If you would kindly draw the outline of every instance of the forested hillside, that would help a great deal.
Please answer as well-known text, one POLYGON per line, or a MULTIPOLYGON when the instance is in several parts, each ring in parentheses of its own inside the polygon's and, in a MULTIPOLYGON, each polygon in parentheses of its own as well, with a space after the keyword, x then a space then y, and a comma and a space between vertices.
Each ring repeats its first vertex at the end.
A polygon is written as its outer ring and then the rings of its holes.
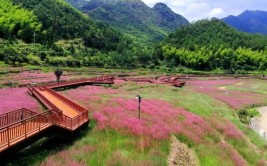
POLYGON ((230 27, 218 19, 212 19, 211 21, 205 20, 198 21, 191 25, 182 27, 175 32, 169 35, 157 48, 156 54, 159 59, 163 60, 168 67, 183 66, 195 69, 206 70, 210 70, 219 68, 227 70, 230 72, 235 72, 238 70, 256 70, 258 69, 262 70, 267 68, 267 36, 255 35, 240 32, 230 27))
POLYGON ((198 21, 192 24, 188 24, 187 20, 181 16, 174 13, 164 4, 160 3, 156 4, 154 8, 150 8, 139 0, 131 0, 127 1, 117 0, 112 0, 89 1, 95 6, 88 6, 88 2, 83 0, 71 1, 71 3, 75 3, 79 8, 83 6, 87 13, 93 12, 97 15, 105 16, 106 21, 102 22, 95 21, 91 17, 80 12, 63 0, 0 0, 0 43, 1 47, 0 52, 0 60, 11 65, 22 65, 25 63, 35 65, 70 66, 87 66, 125 68, 139 68, 137 67, 172 69, 183 66, 189 68, 200 70, 212 70, 219 69, 234 73, 240 70, 265 70, 267 67, 267 37, 263 35, 254 35, 238 31, 225 23, 217 19, 198 21), (157 41, 169 32, 176 27, 180 27, 157 45, 157 41), (108 25, 110 20, 114 26, 120 26, 115 29, 108 25))
POLYGON ((79 0, 75 1, 71 0, 66 0, 71 4, 76 7, 84 13, 86 13, 92 18, 99 21, 104 22, 131 37, 133 40, 143 44, 148 45, 154 42, 160 41, 170 33, 183 25, 189 24, 189 22, 182 16, 173 12, 168 6, 162 3, 158 3, 152 8, 148 7, 145 3, 140 0, 93 0, 89 1, 79 0))
POLYGON ((4 39, 14 38, 18 38, 22 39, 27 42, 31 42, 33 38, 32 36, 34 32, 38 33, 42 36, 45 32, 46 31, 42 31, 42 26, 41 22, 39 22, 37 17, 34 13, 19 7, 20 6, 14 6, 10 1, 4 0, 0 0, 0 38, 6 38, 4 39))
MULTIPOLYGON (((128 50, 132 49, 132 41, 121 33, 111 28, 107 25, 103 23, 95 23, 89 18, 84 15, 62 0, 43 0, 39 1, 33 0, 1 0, 0 13, 0 32, 1 44, 4 48, 0 50, 0 60, 3 60, 7 63, 16 64, 26 62, 33 62, 32 57, 37 64, 49 62, 45 64, 60 65, 80 65, 83 63, 89 65, 95 65, 95 56, 99 57, 99 55, 115 52, 119 54, 128 50)), ((103 64, 97 60, 97 63, 103 64)))
POLYGON ((52 42, 56 41, 60 39, 66 39, 83 38, 85 42, 86 46, 101 49, 117 49, 113 46, 109 46, 109 43, 113 43, 113 45, 119 42, 121 39, 120 33, 111 29, 107 29, 107 26, 98 26, 94 24, 92 20, 83 16, 83 15, 68 4, 63 0, 43 0, 39 1, 33 0, 12 0, 14 4, 18 5, 31 11, 36 15, 39 21, 43 24, 43 28, 46 32, 45 38, 37 33, 36 36, 36 41, 42 43, 47 41, 52 42))

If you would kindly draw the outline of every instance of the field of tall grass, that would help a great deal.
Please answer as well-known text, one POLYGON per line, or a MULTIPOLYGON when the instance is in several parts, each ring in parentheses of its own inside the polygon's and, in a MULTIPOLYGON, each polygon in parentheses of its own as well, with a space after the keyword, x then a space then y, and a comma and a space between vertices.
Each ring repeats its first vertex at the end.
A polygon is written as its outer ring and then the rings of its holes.
MULTIPOLYGON (((11 165, 45 165, 49 166, 66 165, 78 166, 88 165, 167 165, 167 160, 170 150, 170 136, 173 135, 193 151, 200 165, 227 165, 263 165, 267 159, 266 153, 267 147, 267 143, 258 135, 245 124, 241 123, 237 115, 237 110, 251 104, 257 104, 258 100, 250 100, 245 97, 242 98, 242 93, 227 89, 228 95, 223 91, 217 88, 223 85, 235 85, 238 81, 234 80, 230 81, 209 81, 204 80, 197 82, 188 82, 187 86, 180 88, 173 87, 165 85, 158 85, 146 83, 138 83, 118 81, 112 86, 84 86, 59 92, 74 101, 79 103, 89 109, 92 120, 87 129, 80 131, 79 135, 73 139, 67 138, 61 138, 53 136, 41 140, 8 159, 4 160, 4 164, 11 165), (138 118, 138 103, 134 97, 138 94, 142 96, 141 109, 141 119, 138 118)), ((247 91, 246 94, 256 95, 247 91)), ((263 93, 261 97, 267 97, 263 93)))

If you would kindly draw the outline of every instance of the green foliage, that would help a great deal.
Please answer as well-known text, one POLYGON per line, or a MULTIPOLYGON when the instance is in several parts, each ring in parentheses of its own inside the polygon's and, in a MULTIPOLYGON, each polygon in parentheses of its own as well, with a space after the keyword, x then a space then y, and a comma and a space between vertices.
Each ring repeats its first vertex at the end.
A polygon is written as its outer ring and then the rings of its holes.
POLYGON ((182 27, 175 32, 169 35, 156 49, 156 56, 167 64, 167 67, 174 67, 180 65, 195 69, 204 70, 213 70, 219 68, 227 70, 231 73, 234 73, 238 70, 256 70, 259 68, 264 71, 267 66, 266 62, 267 58, 267 53, 266 49, 267 37, 259 35, 254 35, 243 33, 231 28, 221 21, 213 18, 211 21, 207 20, 201 20, 191 25, 182 27))
POLYGON ((249 114, 247 110, 243 109, 239 111, 238 110, 238 115, 241 121, 241 122, 246 123, 250 122, 249 121, 249 114))
POLYGON ((41 65, 42 63, 41 58, 38 56, 31 53, 31 54, 28 55, 27 58, 28 63, 34 65, 41 65))
POLYGON ((54 73, 57 79, 58 84, 60 79, 60 78, 63 73, 63 69, 59 67, 57 67, 56 69, 55 67, 54 73))
MULTIPOLYGON (((17 38, 21 38, 27 42, 35 42, 52 45, 56 41, 61 39, 68 40, 78 38, 83 38, 86 47, 89 47, 103 51, 116 51, 119 47, 120 43, 125 43, 125 40, 130 40, 118 32, 104 24, 96 24, 89 18, 85 16, 80 12, 75 9, 63 0, 45 0, 39 1, 33 0, 10 0, 4 2, 3 8, 0 12, 4 12, 4 16, 0 17, 0 39, 3 35, 6 39, 10 39, 14 36, 17 38), (9 1, 13 1, 14 5, 9 1)), ((129 43, 124 49, 129 48, 129 43)))
POLYGON ((0 7, 0 12, 5 13, 0 16, 0 38, 3 36, 6 40, 0 42, 4 49, 0 50, 0 60, 13 65, 17 65, 26 62, 33 65, 38 65, 42 64, 56 66, 60 65, 73 67, 83 65, 87 66, 110 67, 122 66, 132 68, 133 66, 137 66, 131 57, 131 51, 134 47, 131 40, 127 37, 103 23, 95 23, 78 11, 62 0, 45 0, 41 1, 29 0, 11 0, 15 5, 8 1, 3 2, 3 6, 0 7), (115 57, 123 55, 123 54, 127 54, 123 59, 121 64, 117 65, 117 61, 115 57), (3 32, 13 27, 13 23, 16 27, 9 33, 3 32), (28 32, 24 31, 28 24, 31 28, 28 32), (39 44, 31 44, 31 42, 35 42, 39 44), (24 42, 18 40, 20 37, 24 42))
POLYGON ((0 0, 0 38, 2 38, 9 39, 14 37, 22 39, 27 42, 32 42, 33 40, 33 34, 36 33, 42 33, 42 25, 38 20, 36 15, 32 12, 21 7, 17 5, 13 5, 9 0, 0 0))
POLYGON ((26 57, 23 55, 21 53, 16 47, 4 47, 0 54, 2 54, 2 56, 0 56, 1 57, 3 57, 2 61, 3 60, 4 60, 6 64, 10 64, 14 66, 26 61, 26 57))

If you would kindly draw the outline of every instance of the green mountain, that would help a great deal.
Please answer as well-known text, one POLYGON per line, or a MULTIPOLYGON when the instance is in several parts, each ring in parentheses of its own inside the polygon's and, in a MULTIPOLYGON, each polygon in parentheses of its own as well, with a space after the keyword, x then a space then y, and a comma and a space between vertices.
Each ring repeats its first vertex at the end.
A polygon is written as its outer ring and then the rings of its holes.
POLYGON ((244 12, 237 16, 229 16, 223 19, 223 21, 241 31, 247 32, 250 33, 256 33, 267 34, 267 12, 265 11, 250 11, 248 10, 244 12))
POLYGON ((158 3, 152 8, 148 7, 145 3, 140 0, 91 0, 86 3, 85 0, 66 0, 83 12, 88 14, 92 18, 96 20, 104 22, 111 26, 132 37, 136 41, 144 43, 147 42, 153 42, 162 40, 165 37, 171 32, 184 25, 189 24, 189 22, 182 16, 173 12, 168 6, 162 3, 158 3), (77 5, 81 3, 83 5, 77 5))
POLYGON ((238 31, 225 23, 217 19, 213 19, 211 20, 202 20, 190 25, 182 27, 175 32, 169 35, 157 48, 157 54, 158 58, 165 62, 170 67, 174 67, 180 65, 196 69, 207 70, 219 68, 229 70, 232 72, 238 70, 254 70, 267 67, 267 37, 262 35, 254 35, 238 31))
MULTIPOLYGON (((38 1, 34 0, 0 0, 0 42, 1 46, 0 55, 0 61, 4 61, 12 64, 30 61, 32 60, 27 60, 27 56, 32 57, 33 56, 28 54, 34 54, 34 60, 45 61, 51 64, 56 65, 70 65, 65 61, 68 59, 72 59, 67 56, 72 56, 73 60, 82 63, 85 57, 90 56, 101 55, 110 52, 114 52, 121 53, 125 50, 130 49, 132 44, 131 40, 119 32, 105 24, 101 23, 96 23, 63 0, 42 0, 38 1), (64 56, 53 60, 56 61, 50 63, 51 57, 55 57, 57 56, 64 56)), ((87 57, 87 61, 90 61, 91 59, 87 57)), ((90 62, 83 62, 88 64, 90 62)))
POLYGON ((69 39, 79 38, 83 38, 86 46, 99 49, 110 49, 114 50, 117 48, 108 44, 110 43, 115 44, 121 40, 121 34, 113 30, 107 26, 97 25, 92 20, 85 16, 63 0, 43 0, 39 1, 31 0, 11 0, 14 4, 29 11, 32 11, 42 25, 43 35, 37 32, 35 34, 37 42, 45 43, 46 42, 53 42, 62 39, 68 40, 69 39))

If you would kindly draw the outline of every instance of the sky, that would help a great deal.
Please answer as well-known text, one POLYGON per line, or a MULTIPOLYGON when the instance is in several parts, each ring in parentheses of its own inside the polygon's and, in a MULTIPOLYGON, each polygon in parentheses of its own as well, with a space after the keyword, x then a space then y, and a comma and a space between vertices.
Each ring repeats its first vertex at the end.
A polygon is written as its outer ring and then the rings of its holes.
POLYGON ((143 0, 148 6, 153 7, 157 2, 161 2, 166 4, 175 12, 182 15, 190 21, 190 22, 205 18, 210 18, 214 17, 221 18, 226 17, 230 15, 237 15, 241 13, 246 10, 262 10, 267 11, 267 0, 143 0))

